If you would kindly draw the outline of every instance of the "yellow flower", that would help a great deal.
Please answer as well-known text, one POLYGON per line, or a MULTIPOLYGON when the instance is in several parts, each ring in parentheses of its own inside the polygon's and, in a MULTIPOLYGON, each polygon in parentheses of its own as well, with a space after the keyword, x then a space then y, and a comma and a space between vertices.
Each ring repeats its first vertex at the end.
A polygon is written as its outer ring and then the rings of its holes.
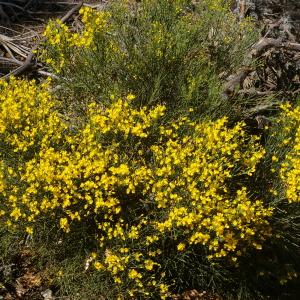
POLYGON ((97 262, 94 262, 94 267, 98 270, 104 270, 105 268, 99 261, 95 261, 97 262))
POLYGON ((135 280, 137 279, 141 279, 142 277, 142 275, 134 269, 131 269, 128 273, 128 277, 131 279, 135 280))
POLYGON ((155 264, 152 260, 145 260, 144 265, 145 263, 145 268, 150 271, 154 269, 153 268, 155 264))
POLYGON ((26 232, 31 235, 33 234, 33 228, 29 226, 26 227, 26 232))
POLYGON ((177 246, 177 250, 179 251, 183 251, 185 249, 186 245, 183 243, 179 243, 177 246))
POLYGON ((66 218, 60 218, 60 228, 64 230, 65 232, 69 232, 70 231, 68 219, 66 218))
POLYGON ((130 101, 135 99, 136 97, 136 96, 132 94, 128 94, 126 97, 127 100, 130 101))

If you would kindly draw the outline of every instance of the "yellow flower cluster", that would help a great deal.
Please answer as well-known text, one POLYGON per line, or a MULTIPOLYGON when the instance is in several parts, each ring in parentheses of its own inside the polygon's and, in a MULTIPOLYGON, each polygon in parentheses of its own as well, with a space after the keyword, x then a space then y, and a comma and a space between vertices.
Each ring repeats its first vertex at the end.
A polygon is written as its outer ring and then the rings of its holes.
POLYGON ((75 47, 76 46, 90 47, 92 45, 94 36, 96 33, 101 32, 108 29, 108 23, 110 16, 111 15, 107 12, 103 11, 97 11, 94 9, 87 7, 82 7, 79 12, 82 17, 82 21, 84 25, 84 28, 82 33, 80 37, 75 34, 72 36, 75 47))
MULTIPOLYGON (((34 81, 29 82, 17 80, 12 78, 9 83, 2 81, 0 83, 0 88, 1 92, 0 99, 1 104, 0 109, 0 135, 3 144, 15 153, 28 153, 30 156, 39 146, 48 147, 53 138, 57 144, 61 138, 61 134, 65 127, 58 116, 58 112, 53 110, 57 102, 50 96, 49 89, 50 81, 47 81, 38 86, 34 81)), ((5 155, 3 152, 1 155, 5 155)))
POLYGON ((109 12, 97 11, 88 7, 84 7, 79 10, 84 27, 81 33, 71 32, 68 26, 63 23, 59 20, 50 21, 47 25, 43 34, 46 38, 45 49, 43 50, 41 55, 49 65, 59 72, 64 65, 66 57, 70 58, 75 49, 73 48, 86 49, 93 47, 94 38, 96 34, 103 33, 109 29, 108 23, 110 16, 109 12))
POLYGON ((203 0, 204 4, 213 12, 227 12, 227 11, 229 7, 229 2, 226 0, 203 0))
MULTIPOLYGON (((43 83, 40 87, 36 85, 34 81, 30 82, 22 81, 17 81, 16 79, 12 78, 9 83, 0 80, 0 104, 1 102, 0 111, 0 133, 2 141, 14 148, 14 152, 23 152, 35 146, 36 140, 41 137, 42 134, 52 134, 58 121, 56 113, 52 115, 53 101, 50 101, 50 96, 47 90, 49 85, 49 81, 43 83), (45 124, 45 122, 50 122, 54 124, 45 124)), ((48 139, 46 136, 44 140, 48 139)))
MULTIPOLYGON (((9 214, 10 218, 6 216, 7 224, 11 225, 13 221, 17 221, 21 218, 26 218, 26 212, 22 203, 26 203, 32 210, 34 216, 39 213, 33 209, 36 207, 35 201, 31 202, 30 195, 38 190, 39 184, 35 182, 32 186, 28 186, 28 193, 22 194, 22 202, 20 199, 21 188, 20 183, 21 177, 26 173, 26 163, 30 163, 31 159, 42 149, 48 149, 53 144, 57 145, 61 143, 62 133, 67 127, 60 119, 57 112, 54 108, 57 103, 49 93, 49 80, 38 86, 34 81, 17 80, 11 77, 10 83, 1 80, 0 85, 0 143, 1 147, 0 160, 1 167, 0 184, 1 199, 0 210, 2 215, 9 214)), ((31 221, 33 216, 27 217, 31 221)), ((26 231, 31 231, 30 226, 26 231)))
POLYGON ((175 139, 178 124, 173 124, 172 129, 162 131, 170 138, 164 144, 152 146, 152 150, 158 167, 155 171, 156 179, 152 186, 152 192, 159 208, 163 208, 165 212, 164 219, 154 223, 157 230, 163 235, 170 233, 176 229, 184 232, 185 241, 182 236, 177 247, 180 252, 187 245, 206 245, 210 253, 209 258, 226 256, 230 253, 239 253, 241 249, 240 244, 246 242, 253 241, 253 247, 262 248, 255 242, 256 228, 266 225, 265 218, 271 215, 272 210, 264 208, 261 201, 251 202, 248 197, 246 187, 240 187, 233 196, 229 191, 228 184, 241 170, 241 174, 252 175, 257 164, 264 155, 264 150, 259 147, 254 138, 245 149, 243 125, 238 123, 233 129, 226 129, 226 117, 215 122, 210 122, 199 124, 190 123, 194 128, 194 134, 175 139))
POLYGON ((284 160, 281 164, 280 173, 280 177, 285 186, 285 194, 286 198, 290 203, 295 202, 300 202, 300 105, 293 109, 290 105, 287 104, 282 106, 283 112, 279 121, 282 127, 283 133, 282 142, 281 146, 290 149, 286 155, 284 160))
MULTIPOLYGON (((156 106, 153 110, 149 110, 145 107, 139 110, 133 108, 129 106, 129 102, 135 98, 133 95, 128 95, 125 102, 121 99, 116 100, 111 108, 107 108, 104 114, 92 114, 91 118, 92 126, 96 126, 98 130, 104 133, 112 132, 115 134, 120 133, 126 138, 130 135, 138 137, 148 137, 148 129, 152 126, 154 121, 164 115, 165 107, 161 105, 156 106)), ((95 104, 91 104, 90 107, 91 113, 95 107, 95 104)))
POLYGON ((240 123, 230 129, 225 118, 215 121, 193 122, 186 117, 164 124, 165 107, 161 104, 151 108, 136 108, 132 106, 133 94, 124 99, 116 99, 108 106, 92 103, 86 119, 77 126, 60 118, 56 108, 56 102, 49 93, 48 82, 37 87, 34 82, 12 80, 10 84, 1 81, 0 124, 1 147, 5 147, 6 151, 1 151, 0 163, 0 219, 9 226, 21 226, 30 234, 34 233, 34 223, 43 216, 53 220, 62 231, 72 234, 72 228, 83 223, 94 223, 99 235, 100 252, 97 257, 93 256, 95 268, 110 275, 118 285, 126 286, 128 294, 134 297, 159 297, 165 300, 170 294, 163 270, 164 257, 170 253, 183 254, 187 251, 203 251, 211 260, 227 256, 234 261, 249 247, 262 249, 262 243, 269 232, 267 219, 273 212, 260 201, 249 197, 246 187, 239 183, 237 178, 246 178, 255 172, 256 166, 265 152, 259 145, 256 137, 247 137, 244 128, 244 124, 240 123), (166 239, 171 243, 166 245, 166 239))

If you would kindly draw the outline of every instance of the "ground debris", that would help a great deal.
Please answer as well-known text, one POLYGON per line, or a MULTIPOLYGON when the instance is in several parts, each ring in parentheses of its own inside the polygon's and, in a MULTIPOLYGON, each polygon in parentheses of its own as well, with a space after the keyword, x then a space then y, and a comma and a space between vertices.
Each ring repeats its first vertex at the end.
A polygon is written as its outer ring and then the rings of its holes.
POLYGON ((43 278, 42 274, 37 271, 34 265, 31 252, 28 249, 24 249, 15 257, 11 260, 15 262, 6 265, 4 264, 0 266, 0 300, 20 299, 27 300, 40 300, 44 299, 40 293, 40 291, 43 287, 43 278))
POLYGON ((45 289, 47 290, 41 292, 41 294, 44 299, 45 300, 52 300, 54 299, 52 290, 48 289, 45 289))
POLYGON ((255 119, 255 116, 267 113, 273 108, 273 104, 265 105, 266 99, 277 99, 279 102, 288 99, 292 101, 298 97, 300 93, 300 4, 298 0, 237 0, 233 9, 237 16, 241 20, 247 17, 255 18, 262 29, 260 39, 253 45, 251 50, 246 56, 246 61, 251 62, 251 66, 245 65, 233 75, 229 76, 224 86, 223 95, 224 99, 246 99, 245 103, 251 99, 252 106, 248 107, 243 112, 245 118, 250 118, 255 119))
POLYGON ((198 291, 194 289, 193 290, 189 290, 184 292, 181 294, 172 296, 172 300, 221 300, 224 299, 220 296, 216 294, 208 292, 209 291, 198 291))

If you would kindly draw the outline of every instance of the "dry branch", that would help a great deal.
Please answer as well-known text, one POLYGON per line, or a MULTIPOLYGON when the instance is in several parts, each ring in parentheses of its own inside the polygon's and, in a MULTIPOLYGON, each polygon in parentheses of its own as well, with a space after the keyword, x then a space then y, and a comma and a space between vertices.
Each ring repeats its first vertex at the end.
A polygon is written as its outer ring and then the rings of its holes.
POLYGON ((233 95, 237 88, 241 87, 242 86, 244 81, 249 74, 253 71, 253 69, 249 67, 245 67, 239 71, 234 75, 232 77, 224 86, 224 95, 228 97, 233 95))
POLYGON ((265 51, 270 48, 286 48, 284 49, 291 50, 300 51, 300 45, 299 43, 291 42, 283 42, 283 39, 281 38, 273 39, 275 38, 268 38, 264 37, 260 39, 258 43, 257 43, 253 46, 252 55, 256 57, 259 56, 265 51))

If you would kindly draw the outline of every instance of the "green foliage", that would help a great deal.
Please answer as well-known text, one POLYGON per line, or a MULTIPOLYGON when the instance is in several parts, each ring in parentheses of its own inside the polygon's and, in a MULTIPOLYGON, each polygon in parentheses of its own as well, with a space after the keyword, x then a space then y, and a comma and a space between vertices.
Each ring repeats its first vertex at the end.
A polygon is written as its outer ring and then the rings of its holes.
MULTIPOLYGON (((191 256, 202 256, 202 263, 209 270, 215 260, 220 262, 219 269, 225 263, 234 266, 240 256, 250 248, 261 249, 263 243, 270 233, 268 219, 272 214, 272 209, 265 208, 262 202, 251 197, 242 182, 234 188, 230 182, 242 177, 245 181, 255 173, 256 166, 265 153, 255 137, 248 137, 244 130, 244 124, 240 123, 228 129, 226 117, 215 121, 194 122, 185 117, 166 123, 163 118, 167 107, 161 105, 136 109, 133 103, 135 97, 131 94, 124 99, 115 99, 107 106, 91 103, 88 107, 87 117, 77 126, 63 119, 58 112, 58 101, 52 98, 48 90, 48 83, 38 86, 33 82, 19 81, 12 79, 11 83, 1 82, 1 88, 3 93, 0 122, 1 145, 6 151, 1 152, 1 169, 0 178, 1 200, 0 204, 1 220, 12 230, 23 230, 32 235, 40 225, 46 219, 67 234, 74 237, 80 228, 87 228, 94 235, 90 242, 93 246, 98 242, 98 250, 91 256, 94 267, 114 281, 120 295, 146 298, 159 297, 163 299, 168 297, 177 284, 171 276, 165 276, 169 266, 182 260, 189 261, 191 256), (13 115, 6 114, 8 106, 15 111, 13 115), (17 153, 19 160, 10 161, 17 153)), ((191 265, 187 264, 181 267, 182 276, 189 271, 191 265)))
POLYGON ((220 97, 221 85, 218 75, 230 73, 243 63, 244 55, 257 34, 250 20, 238 22, 229 10, 228 1, 218 0, 189 1, 185 0, 166 0, 124 1, 118 0, 111 3, 105 11, 97 11, 84 7, 80 12, 83 29, 77 33, 59 21, 50 21, 45 31, 46 41, 40 55, 59 77, 59 95, 54 96, 50 80, 41 84, 12 78, 9 82, 0 82, 0 221, 2 225, 0 233, 0 258, 5 259, 20 248, 15 245, 26 234, 39 269, 46 269, 49 282, 57 287, 57 295, 80 299, 98 299, 102 296, 113 299, 166 299, 172 294, 191 288, 212 290, 229 299, 254 299, 282 291, 281 285, 295 279, 299 270, 299 108, 285 107, 270 129, 264 128, 264 139, 248 134, 244 122, 232 122, 233 108, 220 97))
POLYGON ((275 208, 273 216, 271 220, 273 231, 273 238, 269 245, 265 249, 269 259, 264 262, 262 266, 263 269, 262 274, 266 279, 274 282, 276 287, 279 284, 283 285, 287 284, 297 278, 299 271, 300 260, 299 256, 300 244, 300 231, 299 182, 299 134, 300 106, 293 107, 289 104, 285 104, 281 106, 279 115, 273 119, 273 123, 266 141, 266 156, 261 167, 263 176, 265 180, 265 202, 269 202, 275 208))
POLYGON ((81 11, 83 23, 86 27, 82 33, 73 33, 64 25, 57 22, 50 23, 45 32, 47 39, 42 56, 49 62, 63 79, 64 93, 73 100, 73 95, 80 101, 79 105, 92 99, 103 102, 112 94, 125 95, 130 92, 137 96, 137 105, 153 105, 159 103, 164 103, 169 107, 168 114, 178 115, 190 107, 195 108, 195 115, 221 116, 219 108, 225 105, 220 99, 220 82, 218 77, 221 72, 229 73, 240 65, 247 50, 253 42, 257 35, 252 23, 247 20, 240 23, 230 11, 228 5, 224 5, 224 1, 167 1, 148 0, 139 2, 135 1, 114 1, 105 12, 96 12, 86 8, 81 11))

